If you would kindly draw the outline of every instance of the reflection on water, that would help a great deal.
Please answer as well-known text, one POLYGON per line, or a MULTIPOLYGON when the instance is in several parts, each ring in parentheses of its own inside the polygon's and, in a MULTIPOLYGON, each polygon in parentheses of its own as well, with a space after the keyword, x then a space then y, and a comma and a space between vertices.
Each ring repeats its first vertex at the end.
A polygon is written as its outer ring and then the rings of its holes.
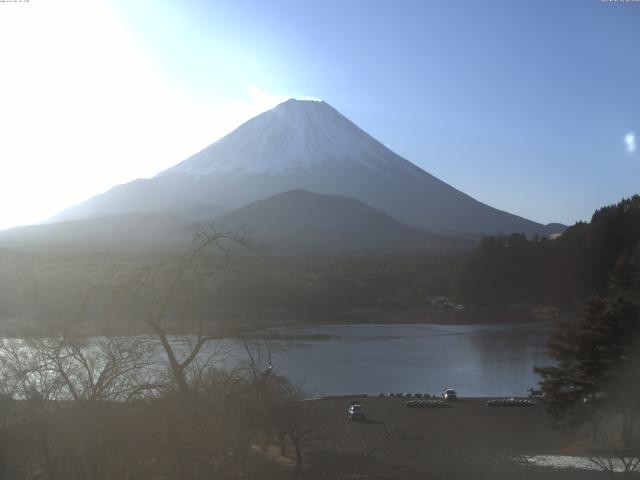
POLYGON ((550 326, 545 323, 519 324, 471 325, 335 325, 300 327, 288 333, 311 335, 330 335, 336 337, 329 340, 308 340, 274 356, 273 363, 276 371, 304 384, 305 390, 315 394, 410 392, 439 393, 445 385, 455 389, 463 396, 497 396, 524 395, 527 389, 536 385, 537 379, 532 370, 534 365, 544 365, 550 363, 544 352, 550 326))

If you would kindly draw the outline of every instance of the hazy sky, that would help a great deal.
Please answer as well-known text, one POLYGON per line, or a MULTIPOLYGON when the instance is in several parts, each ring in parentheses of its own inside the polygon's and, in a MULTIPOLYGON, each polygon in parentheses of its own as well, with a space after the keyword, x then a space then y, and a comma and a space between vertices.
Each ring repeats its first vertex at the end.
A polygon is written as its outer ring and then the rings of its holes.
POLYGON ((640 191, 640 3, 593 0, 417 1, 290 1, 32 0, 25 3, 0 2, 0 162, 0 228, 43 220, 65 207, 133 178, 151 176, 198 151, 252 116, 291 96, 320 97, 396 152, 459 189, 488 204, 544 223, 588 219, 594 209, 640 191))

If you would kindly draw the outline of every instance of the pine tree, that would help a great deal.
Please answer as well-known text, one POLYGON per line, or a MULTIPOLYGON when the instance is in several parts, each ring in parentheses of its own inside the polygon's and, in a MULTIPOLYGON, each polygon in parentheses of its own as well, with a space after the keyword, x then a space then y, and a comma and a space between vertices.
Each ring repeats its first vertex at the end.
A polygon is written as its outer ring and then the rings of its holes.
POLYGON ((635 433, 633 429, 640 411, 640 253, 640 243, 634 251, 625 253, 618 262, 612 275, 608 293, 608 302, 605 319, 612 336, 619 341, 609 346, 608 354, 612 363, 615 367, 611 373, 609 388, 611 395, 610 408, 621 416, 621 437, 625 448, 630 446, 635 433))
POLYGON ((548 354, 558 362, 555 366, 534 369, 542 378, 540 383, 546 399, 545 403, 556 427, 575 433, 582 425, 591 424, 592 440, 596 444, 599 420, 612 415, 620 416, 621 436, 626 447, 630 444, 634 434, 633 427, 640 410, 640 331, 640 243, 632 253, 628 251, 622 254, 610 276, 607 288, 602 297, 594 297, 586 303, 583 316, 577 321, 564 320, 558 324, 550 339, 548 354))

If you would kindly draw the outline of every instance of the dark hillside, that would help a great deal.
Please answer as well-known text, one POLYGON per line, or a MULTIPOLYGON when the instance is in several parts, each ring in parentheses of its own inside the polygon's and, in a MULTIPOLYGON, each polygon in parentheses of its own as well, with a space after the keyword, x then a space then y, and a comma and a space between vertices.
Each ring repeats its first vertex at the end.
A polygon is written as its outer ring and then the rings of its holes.
POLYGON ((476 303, 506 303, 529 302, 573 303, 580 301, 603 287, 609 274, 619 257, 626 251, 636 248, 640 241, 640 196, 636 195, 617 204, 598 209, 593 215, 589 223, 579 222, 567 229, 563 235, 553 240, 539 237, 528 239, 522 234, 486 237, 463 269, 454 289, 456 296, 465 301, 476 303))

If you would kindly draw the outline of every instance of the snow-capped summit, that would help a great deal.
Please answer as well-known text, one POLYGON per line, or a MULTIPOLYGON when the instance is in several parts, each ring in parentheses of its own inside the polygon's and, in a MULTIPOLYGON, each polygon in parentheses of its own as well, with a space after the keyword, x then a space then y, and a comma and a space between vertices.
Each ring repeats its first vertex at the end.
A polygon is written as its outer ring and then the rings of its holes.
POLYGON ((555 232, 544 226, 486 205, 453 188, 387 148, 323 101, 289 100, 248 121, 229 134, 182 162, 150 179, 141 179, 119 186, 59 214, 54 221, 92 217, 98 215, 140 212, 166 213, 192 211, 203 204, 231 210, 282 192, 299 189, 320 194, 347 196, 371 206, 411 227, 438 233, 465 233, 488 234, 518 232, 546 234, 555 232))
POLYGON ((175 166, 159 174, 185 173, 194 177, 203 177, 218 173, 242 173, 277 175, 290 174, 299 169, 308 170, 326 163, 355 162, 388 176, 393 176, 398 168, 405 169, 409 166, 390 152, 386 147, 366 133, 324 101, 290 99, 248 121, 232 132, 203 150, 175 166))

